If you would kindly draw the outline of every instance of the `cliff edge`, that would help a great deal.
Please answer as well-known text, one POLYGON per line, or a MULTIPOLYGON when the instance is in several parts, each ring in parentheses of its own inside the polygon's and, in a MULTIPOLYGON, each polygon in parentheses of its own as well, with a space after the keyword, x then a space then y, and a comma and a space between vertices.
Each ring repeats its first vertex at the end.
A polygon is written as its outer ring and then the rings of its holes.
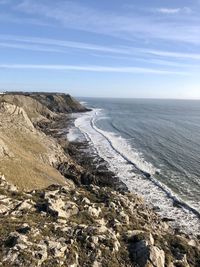
POLYGON ((104 169, 100 172, 99 167, 89 161, 83 164, 83 159, 88 156, 68 143, 63 130, 67 125, 70 112, 83 112, 88 110, 68 95, 43 93, 8 93, 0 96, 0 236, 0 266, 7 267, 15 266, 68 267, 200 267, 200 237, 190 237, 176 229, 173 229, 151 209, 144 202, 142 198, 129 192, 123 186, 115 187, 115 179, 109 171, 104 169))

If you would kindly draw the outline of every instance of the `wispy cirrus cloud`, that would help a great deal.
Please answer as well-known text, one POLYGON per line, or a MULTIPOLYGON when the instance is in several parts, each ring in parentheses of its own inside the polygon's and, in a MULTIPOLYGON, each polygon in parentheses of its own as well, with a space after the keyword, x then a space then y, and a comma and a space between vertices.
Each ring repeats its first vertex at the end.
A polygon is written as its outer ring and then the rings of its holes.
MULTIPOLYGON (((76 49, 87 50, 103 52, 112 53, 116 53, 127 54, 128 52, 125 48, 115 47, 104 46, 90 43, 81 42, 77 42, 65 40, 54 39, 46 38, 34 37, 26 36, 28 37, 22 36, 2 35, 0 35, 0 41, 3 40, 15 42, 17 42, 17 44, 22 43, 34 44, 47 46, 52 46, 57 47, 57 53, 58 52, 67 52, 64 50, 59 50, 58 48, 71 48, 76 49)), ((22 48, 26 48, 25 44, 22 48)), ((29 46, 32 47, 34 50, 34 46, 29 46)), ((11 45, 13 44, 8 44, 11 45)))
POLYGON ((100 34, 104 34, 131 40, 139 39, 143 40, 148 39, 154 39, 167 40, 168 42, 175 41, 190 43, 195 44, 200 44, 200 31, 199 26, 200 20, 199 16, 189 16, 189 8, 186 7, 173 9, 167 8, 156 9, 163 13, 174 14, 184 13, 188 12, 188 17, 181 16, 180 18, 177 16, 173 16, 171 21, 166 20, 164 16, 158 17, 152 16, 151 12, 144 14, 139 13, 127 14, 116 12, 109 12, 84 5, 80 2, 64 1, 52 2, 55 4, 34 0, 24 0, 14 8, 19 11, 36 16, 40 18, 51 20, 67 28, 96 33, 100 34))
POLYGON ((147 53, 158 56, 172 58, 185 59, 196 60, 200 60, 200 54, 194 53, 185 53, 169 51, 155 50, 148 49, 146 50, 142 50, 146 53, 147 53))
POLYGON ((5 48, 18 49, 34 51, 48 52, 65 53, 67 52, 64 50, 62 50, 58 48, 57 49, 55 48, 48 47, 36 45, 29 44, 17 43, 13 43, 1 42, 0 40, 0 47, 5 48))
POLYGON ((169 51, 162 50, 148 49, 144 49, 136 47, 128 46, 104 46, 91 43, 77 42, 66 40, 44 38, 36 37, 24 36, 0 35, 0 47, 8 48, 13 49, 21 49, 26 50, 39 51, 51 53, 69 53, 71 48, 73 50, 88 51, 92 54, 93 52, 98 53, 97 56, 99 55, 121 59, 127 60, 134 59, 141 60, 145 60, 149 62, 149 63, 160 64, 168 66, 174 66, 181 67, 191 66, 191 63, 187 65, 187 61, 183 63, 179 62, 169 62, 169 60, 185 60, 200 61, 200 54, 196 53, 189 53, 169 51), (159 60, 160 57, 164 60, 159 60))
POLYGON ((155 69, 151 68, 128 67, 114 67, 106 66, 86 65, 48 65, 28 64, 0 64, 0 69, 24 69, 29 70, 27 69, 43 70, 74 71, 96 72, 102 72, 107 73, 111 72, 116 73, 135 73, 137 74, 142 73, 149 74, 170 75, 188 75, 188 73, 184 72, 172 71, 155 69))

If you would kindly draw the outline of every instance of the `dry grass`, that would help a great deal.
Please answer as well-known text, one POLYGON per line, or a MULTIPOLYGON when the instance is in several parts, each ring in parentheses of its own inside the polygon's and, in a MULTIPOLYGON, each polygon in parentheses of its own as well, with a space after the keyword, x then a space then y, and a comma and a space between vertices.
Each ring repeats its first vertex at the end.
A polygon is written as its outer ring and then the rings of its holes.
POLYGON ((28 190, 43 188, 56 183, 60 184, 64 184, 65 181, 63 177, 56 169, 43 163, 38 162, 38 161, 33 158, 28 158, 25 160, 21 158, 16 159, 18 160, 13 159, 9 159, 1 160, 0 163, 0 172, 3 173, 8 181, 16 185, 18 188, 28 190))
POLYGON ((0 158, 0 173, 4 174, 7 180, 18 186, 21 189, 29 190, 43 188, 52 184, 58 183, 59 184, 65 184, 65 179, 54 167, 50 166, 49 160, 50 154, 55 154, 54 147, 51 140, 46 135, 42 134, 37 131, 32 131, 26 128, 25 123, 22 118, 15 117, 11 119, 4 114, 2 116, 0 115, 1 126, 0 127, 0 137, 6 145, 11 155, 7 155, 7 154, 0 158))

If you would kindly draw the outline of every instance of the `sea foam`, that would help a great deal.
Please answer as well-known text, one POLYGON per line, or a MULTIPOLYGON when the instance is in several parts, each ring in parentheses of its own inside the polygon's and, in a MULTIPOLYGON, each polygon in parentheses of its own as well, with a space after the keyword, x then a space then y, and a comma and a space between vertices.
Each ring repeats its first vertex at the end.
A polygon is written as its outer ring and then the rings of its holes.
POLYGON ((158 212, 162 217, 166 217, 173 220, 172 225, 180 228, 188 233, 200 233, 200 224, 199 213, 192 207, 183 201, 166 186, 155 178, 155 173, 161 171, 154 167, 151 163, 145 161, 141 153, 140 153, 130 145, 128 141, 115 133, 102 130, 96 126, 96 122, 104 115, 102 109, 94 109, 90 112, 88 112, 78 117, 75 121, 75 127, 79 129, 84 134, 86 139, 92 144, 100 156, 108 163, 110 170, 114 172, 128 187, 131 191, 136 192, 144 197, 147 203, 157 208, 158 212))

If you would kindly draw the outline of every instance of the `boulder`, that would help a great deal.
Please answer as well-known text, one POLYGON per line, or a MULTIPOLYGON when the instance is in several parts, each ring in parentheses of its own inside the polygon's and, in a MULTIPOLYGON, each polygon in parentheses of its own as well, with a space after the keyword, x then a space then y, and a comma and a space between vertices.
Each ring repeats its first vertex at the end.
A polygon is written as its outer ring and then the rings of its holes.
POLYGON ((66 250, 67 250, 67 246, 66 245, 61 243, 62 242, 54 241, 50 240, 49 242, 48 240, 48 248, 53 255, 53 257, 59 258, 63 257, 66 250))
POLYGON ((47 198, 47 212, 48 212, 52 215, 58 217, 67 219, 73 215, 76 215, 79 211, 78 207, 77 207, 76 203, 69 201, 64 201, 60 198, 56 199, 52 198, 47 198))
MULTIPOLYGON (((164 251, 160 249, 156 246, 154 246, 154 241, 153 237, 151 233, 147 233, 143 231, 139 231, 137 230, 132 232, 133 236, 129 237, 130 246, 129 247, 130 256, 136 264, 140 267, 164 267, 165 265, 165 255, 164 251)), ((128 232, 129 236, 131 235, 131 232, 128 232)))
POLYGON ((31 199, 27 199, 23 201, 17 206, 17 210, 12 213, 16 213, 18 211, 23 211, 33 209, 35 204, 31 199))
POLYGON ((150 246, 149 249, 149 258, 150 262, 154 265, 152 266, 159 267, 164 267, 165 265, 165 255, 164 251, 155 246, 150 246))

